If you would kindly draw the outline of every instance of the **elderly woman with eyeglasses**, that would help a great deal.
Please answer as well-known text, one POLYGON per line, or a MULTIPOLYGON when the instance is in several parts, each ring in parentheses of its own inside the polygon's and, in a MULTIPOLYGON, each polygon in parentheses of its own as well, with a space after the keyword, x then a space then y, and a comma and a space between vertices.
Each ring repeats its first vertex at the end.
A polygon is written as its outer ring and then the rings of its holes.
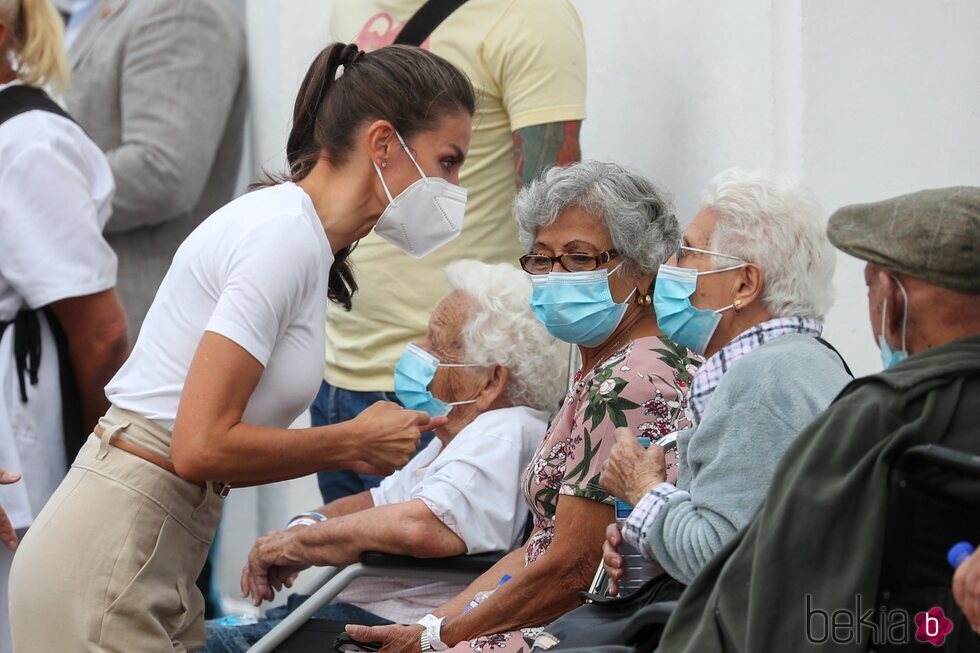
POLYGON ((553 168, 519 193, 513 205, 527 253, 520 261, 532 282, 531 307, 552 335, 578 347, 583 361, 559 410, 523 477, 522 490, 533 515, 534 529, 524 547, 512 552, 455 598, 413 626, 347 627, 354 640, 383 642, 383 651, 412 652, 436 650, 503 652, 526 650, 539 629, 579 604, 578 593, 588 588, 599 563, 604 530, 614 520, 613 497, 599 486, 599 471, 615 441, 615 428, 624 426, 657 439, 683 426, 688 384, 699 360, 663 336, 651 310, 651 285, 657 269, 677 250, 680 232, 667 195, 646 179, 615 164, 587 161, 562 168, 553 168), (494 591, 470 611, 465 610, 477 594, 494 591))
POLYGON ((637 445, 633 429, 622 429, 600 479, 604 489, 636 506, 621 532, 615 524, 608 527, 603 559, 614 595, 622 575, 622 558, 617 549, 623 538, 681 582, 690 583, 707 561, 749 521, 765 494, 778 461, 800 431, 830 404, 852 377, 840 355, 821 336, 823 318, 831 303, 835 255, 824 229, 825 220, 813 195, 789 179, 775 174, 730 169, 714 177, 704 195, 702 208, 688 227, 676 256, 659 270, 653 300, 659 323, 668 337, 707 358, 694 378, 689 397, 689 412, 693 426, 677 434, 678 481, 668 482, 662 448, 654 445, 645 451, 637 445))

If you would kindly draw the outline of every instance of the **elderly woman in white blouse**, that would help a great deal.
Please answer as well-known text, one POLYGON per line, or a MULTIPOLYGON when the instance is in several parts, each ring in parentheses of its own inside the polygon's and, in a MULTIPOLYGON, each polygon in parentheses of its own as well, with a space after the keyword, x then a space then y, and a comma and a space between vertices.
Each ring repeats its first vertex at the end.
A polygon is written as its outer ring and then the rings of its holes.
MULTIPOLYGON (((404 468, 384 480, 380 487, 336 501, 293 519, 285 529, 258 539, 243 572, 242 589, 256 604, 270 599, 302 569, 311 565, 346 565, 357 561, 365 550, 424 557, 441 557, 511 549, 519 544, 528 511, 519 488, 521 473, 529 462, 564 391, 567 349, 547 333, 528 305, 532 288, 525 274, 512 265, 462 260, 445 269, 451 290, 431 314, 427 338, 407 350, 395 369, 396 394, 407 407, 428 412, 432 416, 447 414, 448 423, 435 429, 434 441, 404 468)), ((408 579, 359 579, 317 616, 347 623, 412 623, 455 596, 463 587, 408 579)), ((276 623, 272 620, 239 628, 209 628, 208 652, 243 651, 276 623)))

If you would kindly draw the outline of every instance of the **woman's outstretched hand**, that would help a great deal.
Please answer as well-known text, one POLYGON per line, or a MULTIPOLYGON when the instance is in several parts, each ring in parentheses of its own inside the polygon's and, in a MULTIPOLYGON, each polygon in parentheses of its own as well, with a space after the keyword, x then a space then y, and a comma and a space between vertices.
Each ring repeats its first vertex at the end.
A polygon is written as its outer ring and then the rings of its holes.
POLYGON ((444 425, 448 420, 445 416, 430 418, 425 412, 406 410, 394 402, 379 401, 360 413, 353 421, 359 436, 360 460, 384 475, 389 474, 406 463, 418 447, 421 433, 444 425))

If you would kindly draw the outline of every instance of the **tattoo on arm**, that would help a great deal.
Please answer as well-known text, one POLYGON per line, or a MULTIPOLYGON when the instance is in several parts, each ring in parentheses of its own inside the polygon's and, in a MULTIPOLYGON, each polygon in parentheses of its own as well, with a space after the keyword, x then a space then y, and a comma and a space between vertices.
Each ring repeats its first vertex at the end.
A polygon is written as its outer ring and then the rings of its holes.
POLYGON ((514 142, 516 183, 518 190, 539 176, 542 171, 554 165, 562 166, 581 160, 579 136, 581 121, 567 121, 530 126, 514 132, 514 142))

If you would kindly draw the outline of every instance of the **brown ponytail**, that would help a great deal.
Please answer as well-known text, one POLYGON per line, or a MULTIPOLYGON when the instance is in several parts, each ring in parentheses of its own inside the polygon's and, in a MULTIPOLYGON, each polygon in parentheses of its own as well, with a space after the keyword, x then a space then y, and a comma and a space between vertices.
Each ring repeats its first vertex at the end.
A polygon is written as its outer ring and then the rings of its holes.
POLYGON ((0 17, 8 23, 8 41, 0 57, 5 57, 9 51, 13 53, 14 72, 24 84, 39 87, 48 86, 53 92, 60 92, 67 85, 68 75, 64 52, 64 31, 62 19, 49 0, 0 0, 0 17))
MULTIPOLYGON (((311 65, 300 88, 294 107, 292 128, 288 137, 286 151, 289 173, 284 179, 296 182, 306 177, 323 155, 336 167, 346 162, 354 148, 356 132, 362 124, 376 120, 389 120, 406 140, 418 132, 434 128, 445 115, 456 112, 474 113, 476 101, 473 87, 464 74, 443 58, 414 47, 396 45, 365 53, 352 44, 335 43, 320 52, 311 65), (339 66, 344 66, 342 75, 337 79, 339 66)), ((328 280, 328 298, 350 310, 357 287, 349 257, 356 243, 337 252, 328 280)))

